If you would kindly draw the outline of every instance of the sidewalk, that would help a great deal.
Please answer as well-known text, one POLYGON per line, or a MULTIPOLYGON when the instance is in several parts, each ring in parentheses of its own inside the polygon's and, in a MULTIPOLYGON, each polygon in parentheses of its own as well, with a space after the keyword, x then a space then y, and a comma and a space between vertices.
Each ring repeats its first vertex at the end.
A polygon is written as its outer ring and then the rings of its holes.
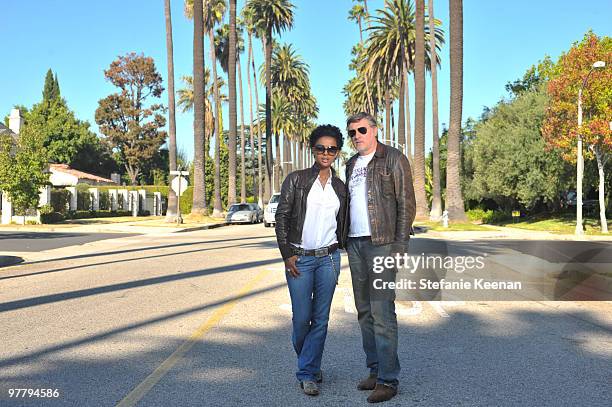
POLYGON ((176 233, 211 229, 229 225, 220 218, 220 222, 191 222, 187 221, 180 225, 165 222, 164 217, 144 217, 140 218, 122 217, 120 218, 102 218, 82 219, 67 221, 56 224, 32 225, 4 225, 0 226, 0 232, 4 231, 9 232, 13 231, 26 232, 61 232, 84 233, 136 233, 140 234, 163 233, 176 233))

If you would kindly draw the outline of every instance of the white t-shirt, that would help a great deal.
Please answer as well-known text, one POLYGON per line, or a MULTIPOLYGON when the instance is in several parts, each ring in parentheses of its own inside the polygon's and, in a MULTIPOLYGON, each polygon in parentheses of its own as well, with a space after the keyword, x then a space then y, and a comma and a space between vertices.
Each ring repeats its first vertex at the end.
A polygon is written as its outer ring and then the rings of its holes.
POLYGON ((371 236, 369 217, 368 213, 367 178, 367 166, 372 159, 375 153, 375 151, 367 155, 357 157, 348 185, 350 197, 350 222, 349 237, 371 236))
POLYGON ((306 250, 311 250, 329 246, 337 242, 337 223, 336 219, 340 206, 340 202, 332 185, 331 169, 330 174, 324 189, 321 183, 320 177, 314 182, 307 196, 307 203, 302 235, 302 241, 300 246, 306 250))

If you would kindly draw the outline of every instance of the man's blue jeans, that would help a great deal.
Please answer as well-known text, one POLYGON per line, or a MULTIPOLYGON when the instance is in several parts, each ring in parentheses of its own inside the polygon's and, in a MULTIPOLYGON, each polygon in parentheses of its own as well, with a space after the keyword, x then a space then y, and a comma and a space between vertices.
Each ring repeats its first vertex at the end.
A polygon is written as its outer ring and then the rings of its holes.
MULTIPOLYGON (((386 245, 374 246, 368 237, 348 239, 347 250, 351 273, 354 297, 362 338, 363 348, 366 355, 366 362, 371 374, 377 374, 377 383, 397 387, 400 367, 397 351, 398 345, 398 330, 394 299, 395 299, 394 291, 373 299, 372 280, 381 276, 373 272, 373 258, 379 256, 390 256, 394 255, 391 244, 386 245)), ((395 270, 391 270, 390 278, 395 280, 395 270)))
POLYGON ((298 370, 296 374, 298 381, 310 380, 314 381, 321 370, 321 362, 326 337, 331 304, 340 268, 340 253, 337 249, 333 254, 324 257, 306 256, 299 256, 296 265, 300 273, 296 279, 286 272, 286 276, 292 304, 293 318, 293 329, 292 340, 294 349, 298 357, 298 370))

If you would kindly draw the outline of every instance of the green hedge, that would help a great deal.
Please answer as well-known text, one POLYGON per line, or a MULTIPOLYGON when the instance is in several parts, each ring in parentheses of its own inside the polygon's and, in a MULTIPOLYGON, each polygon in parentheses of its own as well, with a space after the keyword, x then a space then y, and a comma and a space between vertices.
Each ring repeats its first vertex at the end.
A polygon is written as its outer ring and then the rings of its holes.
POLYGON ((50 204, 55 212, 64 213, 68 212, 68 207, 71 195, 69 190, 63 189, 59 189, 55 188, 51 190, 51 200, 50 204))
POLYGON ((76 211, 69 211, 64 214, 57 212, 45 213, 41 213, 41 223, 47 224, 52 223, 56 223, 60 222, 64 220, 77 219, 100 218, 131 216, 131 211, 84 211, 78 210, 76 211))

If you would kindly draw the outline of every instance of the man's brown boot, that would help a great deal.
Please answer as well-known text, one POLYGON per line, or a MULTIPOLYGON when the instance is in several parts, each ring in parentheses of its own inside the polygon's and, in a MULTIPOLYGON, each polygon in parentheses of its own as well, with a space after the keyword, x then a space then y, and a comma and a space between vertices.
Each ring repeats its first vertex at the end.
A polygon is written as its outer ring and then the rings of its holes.
POLYGON ((389 386, 382 384, 377 384, 374 390, 366 400, 370 403, 377 403, 387 401, 394 397, 397 393, 397 388, 389 386))
POLYGON ((370 374, 368 378, 362 380, 358 383, 357 388, 359 390, 374 390, 376 385, 377 378, 377 374, 370 374))

